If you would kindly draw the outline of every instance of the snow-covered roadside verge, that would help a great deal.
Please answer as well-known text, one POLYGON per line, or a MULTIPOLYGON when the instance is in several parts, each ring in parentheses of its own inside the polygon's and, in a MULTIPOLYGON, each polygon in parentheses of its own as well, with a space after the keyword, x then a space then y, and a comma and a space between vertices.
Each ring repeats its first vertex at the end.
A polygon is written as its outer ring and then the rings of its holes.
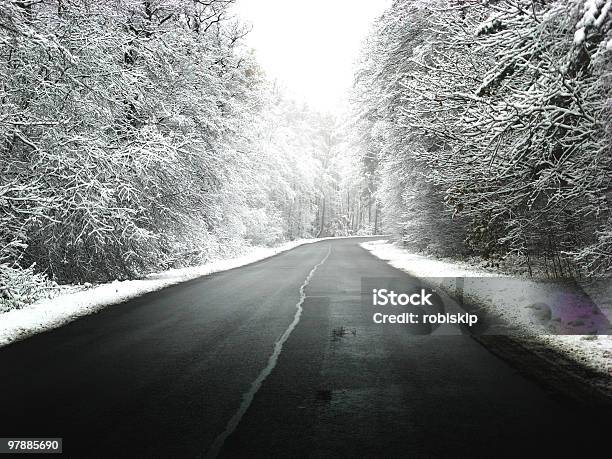
MULTIPOLYGON (((425 278, 435 287, 443 290, 452 295, 457 291, 457 277, 463 280, 462 290, 464 298, 509 323, 520 332, 512 337, 517 338, 531 348, 544 345, 602 375, 603 379, 594 384, 606 384, 605 391, 612 391, 612 335, 600 335, 552 334, 543 326, 533 305, 549 302, 560 295, 571 296, 571 291, 560 291, 559 285, 534 281, 529 279, 504 276, 498 272, 488 271, 460 262, 434 259, 412 253, 385 240, 364 242, 361 246, 389 264, 416 277, 425 278)), ((606 328, 612 321, 612 285, 608 282, 580 285, 598 307, 604 317, 601 317, 606 328)))
POLYGON ((110 282, 75 292, 70 286, 60 286, 67 291, 49 299, 40 300, 24 308, 11 310, 0 314, 0 347, 35 334, 61 326, 78 318, 98 311, 110 305, 120 303, 139 296, 206 275, 247 265, 289 250, 299 246, 334 238, 319 238, 317 239, 304 239, 285 243, 277 247, 253 247, 244 255, 236 258, 216 260, 202 265, 165 271, 151 274, 142 279, 110 282))

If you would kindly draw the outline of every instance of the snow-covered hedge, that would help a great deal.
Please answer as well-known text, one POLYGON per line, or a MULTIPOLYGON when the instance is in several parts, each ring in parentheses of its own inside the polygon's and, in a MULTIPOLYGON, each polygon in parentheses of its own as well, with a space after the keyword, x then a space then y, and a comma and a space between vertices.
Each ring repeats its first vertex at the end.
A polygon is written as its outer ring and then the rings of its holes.
POLYGON ((59 288, 55 282, 49 280, 45 274, 35 272, 33 265, 26 269, 11 267, 4 263, 0 267, 0 313, 6 312, 13 309, 19 309, 28 305, 40 299, 51 297, 58 292, 59 288))

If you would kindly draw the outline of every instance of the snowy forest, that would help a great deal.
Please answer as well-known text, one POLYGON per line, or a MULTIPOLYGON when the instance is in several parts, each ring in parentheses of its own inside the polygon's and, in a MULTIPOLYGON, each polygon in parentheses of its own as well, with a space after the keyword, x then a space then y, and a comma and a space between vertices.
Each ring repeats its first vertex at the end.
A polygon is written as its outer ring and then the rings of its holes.
POLYGON ((249 30, 231 15, 231 0, 47 0, 7 1, 0 1, 0 62, 1 96, 0 129, 0 284, 51 279, 58 282, 102 281, 134 277, 155 270, 196 264, 215 257, 231 256, 247 245, 272 245, 281 241, 307 237, 355 234, 373 221, 372 202, 360 194, 362 178, 346 156, 347 144, 340 121, 287 98, 264 74, 243 40, 249 30))
POLYGON ((377 198, 382 204, 386 231, 396 234, 407 246, 438 255, 456 257, 477 255, 497 266, 501 262, 511 263, 553 277, 573 277, 609 273, 612 268, 612 153, 611 149, 612 119, 612 2, 608 0, 551 0, 447 1, 396 0, 388 11, 380 18, 367 42, 355 81, 356 131, 362 133, 360 149, 364 169, 375 176, 377 198))
POLYGON ((288 97, 262 69, 244 40, 250 29, 232 14, 232 0, 0 0, 0 288, 7 299, 15 282, 42 289, 49 283, 99 282, 137 277, 153 271, 191 265, 239 253, 245 246, 270 245, 301 238, 387 233, 416 250, 444 256, 477 256, 487 260, 505 260, 553 275, 579 276, 609 273, 612 268, 611 100, 612 8, 611 0, 398 0, 377 20, 363 46, 346 115, 322 113, 288 97))

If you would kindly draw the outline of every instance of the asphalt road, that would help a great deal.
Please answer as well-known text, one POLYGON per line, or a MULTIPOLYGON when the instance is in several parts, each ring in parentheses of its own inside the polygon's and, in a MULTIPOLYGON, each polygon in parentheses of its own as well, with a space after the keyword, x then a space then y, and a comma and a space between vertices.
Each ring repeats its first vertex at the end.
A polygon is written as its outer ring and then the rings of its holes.
POLYGON ((560 457, 577 451, 582 455, 609 446, 610 413, 583 407, 538 386, 466 335, 424 335, 412 326, 373 324, 372 307, 361 302, 361 277, 400 277, 417 286, 420 282, 378 260, 358 246, 358 239, 340 239, 307 245, 248 266, 207 276, 114 306, 63 327, 0 349, 0 437, 64 437, 64 454, 69 457, 243 457, 495 457, 540 453, 560 457), (303 308, 302 316, 296 317, 297 304, 303 308))

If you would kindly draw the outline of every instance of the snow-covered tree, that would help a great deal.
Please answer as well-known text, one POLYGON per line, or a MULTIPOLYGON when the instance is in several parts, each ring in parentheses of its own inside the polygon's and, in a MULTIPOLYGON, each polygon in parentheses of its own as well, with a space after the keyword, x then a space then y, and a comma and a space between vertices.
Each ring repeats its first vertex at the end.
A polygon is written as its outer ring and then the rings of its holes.
POLYGON ((0 78, 1 82, 0 133, 0 262, 25 266, 35 263, 53 277, 66 280, 125 277, 179 260, 186 253, 202 258, 231 239, 240 239, 232 208, 226 206, 242 172, 256 157, 239 151, 262 106, 262 76, 251 54, 237 46, 245 31, 228 16, 229 1, 192 2, 131 0, 66 2, 49 0, 44 2, 0 1, 0 78))
POLYGON ((357 86, 362 119, 383 132, 376 153, 382 170, 381 198, 386 213, 408 240, 445 228, 437 243, 448 248, 468 248, 484 256, 544 257, 553 261, 559 274, 573 274, 578 267, 588 272, 610 269, 610 203, 606 195, 610 187, 610 44, 612 18, 609 1, 559 1, 503 0, 482 2, 398 0, 381 19, 368 45, 360 76, 367 82, 357 86), (456 238, 466 236, 463 244, 456 238))

